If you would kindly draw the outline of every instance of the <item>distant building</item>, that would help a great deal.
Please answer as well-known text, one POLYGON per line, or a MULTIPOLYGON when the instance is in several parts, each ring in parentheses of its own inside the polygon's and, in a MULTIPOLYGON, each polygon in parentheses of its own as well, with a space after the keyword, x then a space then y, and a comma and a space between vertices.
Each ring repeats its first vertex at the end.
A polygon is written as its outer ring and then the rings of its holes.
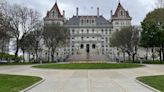
POLYGON ((85 54, 105 55, 109 54, 111 49, 110 47, 110 43, 111 37, 113 32, 118 31, 123 27, 130 26, 131 26, 131 22, 132 18, 130 17, 129 12, 125 10, 121 4, 119 2, 116 10, 114 13, 111 11, 111 19, 107 19, 101 15, 100 16, 99 9, 98 7, 97 10, 97 14, 93 15, 79 15, 79 11, 77 7, 76 10, 76 16, 74 16, 68 20, 66 20, 65 16, 65 12, 64 10, 62 15, 57 4, 56 2, 55 4, 50 11, 48 11, 46 16, 44 19, 44 23, 47 24, 52 23, 56 23, 65 26, 69 29, 71 37, 70 38, 70 42, 67 47, 60 50, 58 51, 59 55, 65 55, 66 53, 70 55, 87 55, 85 54))
POLYGON ((0 53, 9 53, 9 40, 11 39, 1 39, 0 42, 0 53))

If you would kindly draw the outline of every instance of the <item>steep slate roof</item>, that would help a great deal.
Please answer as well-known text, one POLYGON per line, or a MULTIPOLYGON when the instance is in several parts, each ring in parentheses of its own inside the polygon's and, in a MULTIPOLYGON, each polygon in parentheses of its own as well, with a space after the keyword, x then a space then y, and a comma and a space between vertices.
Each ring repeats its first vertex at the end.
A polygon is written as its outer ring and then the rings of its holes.
POLYGON ((80 18, 83 17, 88 17, 86 18, 91 17, 93 18, 94 17, 96 21, 96 25, 100 25, 98 26, 103 25, 109 25, 111 23, 102 16, 96 17, 98 16, 80 16, 76 17, 78 16, 73 16, 73 17, 69 19, 66 23, 66 25, 79 25, 80 23, 80 18))
POLYGON ((45 17, 49 17, 50 16, 50 12, 53 10, 55 10, 57 13, 59 18, 63 17, 61 14, 58 6, 57 3, 55 3, 51 10, 47 12, 47 16, 45 17))
POLYGON ((119 11, 121 10, 125 11, 126 15, 127 18, 131 18, 129 15, 128 11, 126 11, 123 7, 120 2, 119 3, 115 12, 113 16, 112 17, 114 18, 119 16, 119 11))

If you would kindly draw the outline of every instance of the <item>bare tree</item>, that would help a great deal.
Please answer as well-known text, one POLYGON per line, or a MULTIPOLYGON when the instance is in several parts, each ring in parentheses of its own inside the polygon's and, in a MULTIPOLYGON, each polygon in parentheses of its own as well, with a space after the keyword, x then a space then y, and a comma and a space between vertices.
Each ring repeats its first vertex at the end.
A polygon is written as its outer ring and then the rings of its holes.
MULTIPOLYGON (((42 25, 43 24, 39 23, 38 24, 35 30, 30 32, 31 33, 29 33, 25 35, 24 34, 21 40, 20 38, 20 43, 19 41, 20 47, 23 53, 23 58, 25 53, 25 52, 30 53, 35 53, 34 57, 35 55, 35 60, 38 61, 38 51, 41 50, 41 45, 40 47, 41 43, 40 45, 42 37, 42 28, 43 30, 42 25)), ((30 61, 30 58, 29 59, 30 61)))
MULTIPOLYGON (((114 47, 120 48, 124 54, 125 52, 129 55, 129 59, 130 61, 130 57, 131 55, 134 62, 135 55, 137 54, 137 53, 139 42, 139 30, 137 28, 133 27, 124 27, 126 28, 122 28, 121 31, 119 31, 115 32, 112 36, 111 45, 114 47)), ((124 55, 124 59, 125 61, 125 57, 124 55)))
POLYGON ((33 10, 34 9, 30 9, 26 7, 23 7, 19 5, 14 4, 16 5, 3 4, 1 7, 3 7, 0 9, 4 12, 2 13, 6 16, 5 17, 10 21, 6 23, 8 24, 10 29, 12 29, 11 34, 12 32, 12 36, 16 39, 16 49, 15 54, 16 58, 18 56, 19 48, 20 48, 19 43, 20 39, 22 39, 22 37, 30 32, 35 30, 39 21, 39 14, 38 12, 33 10))
POLYGON ((1 47, 0 45, 1 49, 0 47, 1 51, 0 49, 1 53, 5 53, 5 50, 7 42, 9 42, 9 36, 10 38, 8 31, 9 33, 8 27, 5 27, 8 25, 4 26, 1 24, 4 24, 3 21, 6 20, 4 16, 0 10, 0 43, 1 47))
POLYGON ((6 42, 9 42, 9 35, 7 33, 2 27, 2 30, 0 26, 0 46, 1 48, 0 49, 1 53, 6 53, 6 47, 7 49, 6 44, 9 44, 6 42))
POLYGON ((38 55, 38 52, 42 50, 42 45, 41 47, 42 42, 41 44, 42 39, 42 35, 43 29, 42 25, 38 25, 38 28, 34 31, 33 32, 33 37, 34 35, 33 41, 32 48, 35 54, 35 58, 36 56, 35 60, 37 61, 41 60, 40 59, 38 55))
POLYGON ((51 61, 54 61, 54 55, 57 47, 62 47, 66 42, 66 40, 69 35, 69 34, 66 28, 57 24, 45 24, 43 34, 44 41, 46 45, 49 49, 51 53, 51 61))

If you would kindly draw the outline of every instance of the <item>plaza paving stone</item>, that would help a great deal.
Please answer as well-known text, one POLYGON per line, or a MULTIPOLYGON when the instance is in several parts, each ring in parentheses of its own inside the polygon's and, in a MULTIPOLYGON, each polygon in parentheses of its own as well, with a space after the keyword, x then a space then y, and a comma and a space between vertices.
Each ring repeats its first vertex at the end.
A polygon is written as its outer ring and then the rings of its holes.
POLYGON ((47 69, 43 69, 31 68, 31 65, 24 65, 20 66, 0 66, 0 74, 11 74, 24 75, 39 76, 45 79, 45 81, 39 85, 28 91, 29 92, 153 92, 153 91, 139 84, 135 81, 135 78, 140 76, 159 75, 163 75, 164 73, 164 65, 146 65, 146 67, 137 68, 129 69, 119 69, 99 70, 59 70, 47 69))

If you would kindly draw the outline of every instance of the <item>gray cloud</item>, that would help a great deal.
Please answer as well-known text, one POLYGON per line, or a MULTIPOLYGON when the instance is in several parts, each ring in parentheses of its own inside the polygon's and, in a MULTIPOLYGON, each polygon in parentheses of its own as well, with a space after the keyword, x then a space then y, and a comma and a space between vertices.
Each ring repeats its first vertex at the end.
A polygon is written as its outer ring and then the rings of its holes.
MULTIPOLYGON (((115 11, 118 3, 118 0, 58 0, 58 3, 61 13, 63 9, 64 10, 66 11, 66 17, 69 18, 76 14, 75 11, 77 6, 78 8, 79 6, 79 14, 82 15, 95 15, 96 13, 96 8, 99 7, 100 9, 100 14, 104 16, 105 18, 110 19, 110 10, 111 10, 115 11)), ((134 24, 132 25, 139 25, 148 12, 155 8, 155 6, 156 0, 121 0, 121 3, 126 10, 128 10, 133 19, 132 23, 134 24)), ((33 8, 39 11, 42 15, 43 18, 46 14, 47 10, 50 10, 54 4, 55 2, 55 0, 6 0, 12 4, 16 3, 19 4, 32 8, 33 8)))

